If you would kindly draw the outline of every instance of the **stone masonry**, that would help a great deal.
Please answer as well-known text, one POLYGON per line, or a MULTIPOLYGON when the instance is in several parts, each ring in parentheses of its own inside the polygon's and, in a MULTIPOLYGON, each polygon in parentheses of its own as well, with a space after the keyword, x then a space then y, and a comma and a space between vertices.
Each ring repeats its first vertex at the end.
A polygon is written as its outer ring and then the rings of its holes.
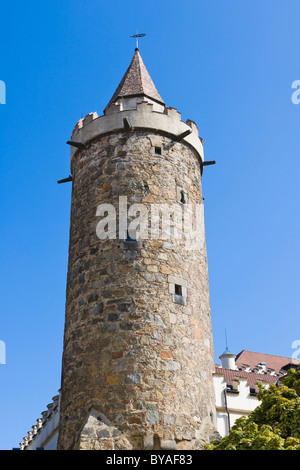
POLYGON ((72 196, 61 399, 61 412, 58 449, 77 449, 134 449, 201 449, 216 429, 215 404, 212 374, 214 369, 206 247, 204 242, 199 250, 190 250, 183 239, 162 240, 150 238, 137 241, 117 238, 101 240, 97 234, 97 227, 101 217, 97 216, 98 205, 109 204, 116 208, 118 228, 118 210, 120 197, 127 197, 128 207, 134 204, 143 204, 151 214, 153 204, 203 204, 201 184, 203 152, 196 125, 190 121, 183 123, 178 112, 171 108, 165 108, 162 112, 154 111, 151 97, 137 97, 134 109, 130 95, 130 109, 126 109, 126 98, 121 107, 117 97, 100 118, 94 112, 78 124, 72 135, 72 141, 82 143, 81 148, 72 148, 72 196), (189 129, 191 136, 179 140, 177 135, 189 129), (124 126, 125 119, 133 126, 124 126))

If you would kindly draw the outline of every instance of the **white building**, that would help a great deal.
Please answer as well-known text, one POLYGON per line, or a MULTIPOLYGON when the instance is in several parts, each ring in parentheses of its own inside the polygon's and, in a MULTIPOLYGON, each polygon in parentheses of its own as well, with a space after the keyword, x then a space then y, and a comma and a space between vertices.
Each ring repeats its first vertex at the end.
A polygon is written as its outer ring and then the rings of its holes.
POLYGON ((58 430, 60 412, 60 393, 53 398, 51 403, 47 405, 47 411, 42 411, 42 417, 38 418, 35 425, 32 426, 32 430, 30 430, 20 443, 20 450, 57 450, 58 430))
POLYGON ((260 403, 257 398, 258 388, 258 383, 267 387, 271 384, 275 384, 279 378, 284 376, 289 368, 295 367, 299 364, 298 360, 277 356, 247 351, 243 350, 236 356, 226 349, 220 357, 222 364, 216 366, 214 377, 214 384, 216 400, 217 420, 218 431, 222 437, 228 434, 235 421, 242 416, 248 416, 260 403))

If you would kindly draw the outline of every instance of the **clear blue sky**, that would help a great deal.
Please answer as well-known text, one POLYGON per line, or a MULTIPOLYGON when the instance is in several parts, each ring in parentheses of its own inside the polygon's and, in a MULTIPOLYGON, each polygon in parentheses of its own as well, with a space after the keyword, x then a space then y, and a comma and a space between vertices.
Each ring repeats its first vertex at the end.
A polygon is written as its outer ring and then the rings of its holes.
POLYGON ((70 184, 57 185, 56 181, 69 175, 69 147, 65 144, 80 116, 95 111, 101 114, 127 68, 134 52, 135 40, 128 38, 137 30, 148 34, 139 44, 142 58, 166 104, 179 109, 184 120, 191 119, 198 124, 200 136, 204 138, 206 160, 217 160, 217 165, 205 169, 203 178, 213 331, 216 361, 225 348, 224 331, 226 327, 230 350, 236 353, 243 349, 290 357, 293 353, 292 342, 300 338, 299 320, 299 194, 300 107, 291 103, 291 83, 300 78, 299 53, 299 2, 295 0, 196 0, 124 1, 19 0, 2 4, 0 20, 1 56, 0 79, 7 84, 7 105, 0 105, 1 211, 1 302, 0 339, 6 343, 7 363, 0 366, 0 449, 16 447, 57 392, 60 385, 71 188, 70 184))

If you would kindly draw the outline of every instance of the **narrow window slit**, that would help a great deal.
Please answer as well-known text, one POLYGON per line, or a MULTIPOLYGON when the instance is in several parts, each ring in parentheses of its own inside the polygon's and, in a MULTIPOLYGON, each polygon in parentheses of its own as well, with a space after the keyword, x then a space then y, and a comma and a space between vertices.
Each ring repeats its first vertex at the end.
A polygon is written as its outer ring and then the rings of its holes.
POLYGON ((182 189, 180 192, 180 201, 182 204, 186 204, 186 198, 185 193, 182 189))

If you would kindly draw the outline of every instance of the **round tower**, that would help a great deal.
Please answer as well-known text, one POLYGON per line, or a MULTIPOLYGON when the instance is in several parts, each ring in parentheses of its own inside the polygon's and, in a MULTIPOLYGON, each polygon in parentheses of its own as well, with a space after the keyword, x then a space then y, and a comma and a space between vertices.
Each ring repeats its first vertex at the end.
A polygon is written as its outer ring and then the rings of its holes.
POLYGON ((221 359, 222 363, 222 368, 234 370, 238 369, 237 368, 235 361, 236 357, 234 354, 229 351, 228 347, 226 347, 226 348, 222 355, 218 357, 221 359))
POLYGON ((203 147, 196 124, 189 120, 184 123, 178 110, 166 106, 156 89, 137 49, 130 65, 102 116, 92 113, 76 125, 69 143, 71 148, 72 196, 61 395, 61 411, 58 449, 201 449, 216 429, 213 379, 214 359, 210 312, 208 272, 204 230, 202 189, 203 147))

